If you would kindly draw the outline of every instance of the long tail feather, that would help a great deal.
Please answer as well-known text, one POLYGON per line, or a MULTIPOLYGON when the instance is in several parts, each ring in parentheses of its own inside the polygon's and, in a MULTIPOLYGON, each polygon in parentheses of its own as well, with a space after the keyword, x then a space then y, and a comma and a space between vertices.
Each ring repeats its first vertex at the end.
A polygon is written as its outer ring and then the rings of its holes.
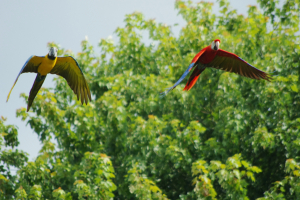
POLYGON ((31 89, 28 100, 27 112, 28 112, 33 102, 33 101, 41 87, 46 77, 47 76, 40 76, 38 73, 35 80, 35 81, 31 89))
POLYGON ((165 91, 160 93, 159 96, 161 98, 165 97, 173 88, 174 90, 174 87, 170 87, 169 89, 168 87, 165 91))
POLYGON ((18 77, 17 78, 12 87, 11 90, 10 90, 8 95, 7 98, 6 102, 8 102, 10 95, 17 81, 18 77))
POLYGON ((190 71, 195 65, 195 63, 191 63, 188 68, 180 78, 172 87, 168 88, 163 92, 160 93, 160 98, 161 98, 167 95, 167 93, 173 89, 181 82, 182 82, 183 79, 187 76, 190 71))
POLYGON ((184 89, 182 90, 187 90, 187 91, 191 89, 195 84, 200 75, 205 69, 205 67, 199 67, 195 68, 186 85, 184 89))

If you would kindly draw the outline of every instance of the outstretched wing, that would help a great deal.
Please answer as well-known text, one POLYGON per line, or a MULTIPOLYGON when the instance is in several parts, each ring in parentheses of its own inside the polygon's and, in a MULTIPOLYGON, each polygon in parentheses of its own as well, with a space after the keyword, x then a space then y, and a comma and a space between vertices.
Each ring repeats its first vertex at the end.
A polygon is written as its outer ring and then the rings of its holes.
POLYGON ((236 55, 232 53, 219 49, 215 57, 210 63, 206 64, 207 67, 211 67, 229 72, 231 72, 250 78, 260 80, 260 79, 264 79, 268 81, 271 81, 271 76, 263 71, 259 70, 236 55))
POLYGON ((162 97, 166 95, 167 95, 167 93, 173 89, 182 82, 185 77, 186 77, 191 70, 191 69, 197 65, 196 63, 201 55, 203 54, 206 48, 203 49, 197 54, 196 55, 193 59, 191 63, 188 67, 188 68, 179 79, 174 85, 163 92, 159 94, 162 96, 162 97))
POLYGON ((74 92, 77 96, 78 101, 80 98, 83 105, 84 101, 87 105, 88 101, 88 97, 91 102, 91 97, 90 90, 84 76, 82 71, 77 62, 73 57, 69 56, 67 57, 58 57, 55 65, 51 71, 49 72, 52 74, 56 74, 61 76, 66 79, 70 87, 74 92))
POLYGON ((39 66, 42 62, 44 57, 36 56, 32 56, 28 58, 28 59, 23 66, 18 75, 9 93, 7 97, 7 102, 9 98, 13 88, 14 88, 15 85, 19 77, 22 73, 30 72, 37 73, 38 68, 39 66))

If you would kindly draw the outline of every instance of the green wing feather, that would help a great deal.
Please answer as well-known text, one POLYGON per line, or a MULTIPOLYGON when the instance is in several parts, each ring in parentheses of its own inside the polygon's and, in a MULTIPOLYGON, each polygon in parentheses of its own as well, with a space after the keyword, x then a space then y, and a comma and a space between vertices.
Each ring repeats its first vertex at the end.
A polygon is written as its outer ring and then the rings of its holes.
POLYGON ((85 101, 86 105, 88 102, 88 98, 91 102, 91 93, 82 71, 77 62, 73 57, 69 56, 67 57, 58 57, 56 63, 54 67, 50 72, 52 74, 56 74, 66 79, 70 87, 77 96, 78 101, 80 98, 82 105, 85 101))

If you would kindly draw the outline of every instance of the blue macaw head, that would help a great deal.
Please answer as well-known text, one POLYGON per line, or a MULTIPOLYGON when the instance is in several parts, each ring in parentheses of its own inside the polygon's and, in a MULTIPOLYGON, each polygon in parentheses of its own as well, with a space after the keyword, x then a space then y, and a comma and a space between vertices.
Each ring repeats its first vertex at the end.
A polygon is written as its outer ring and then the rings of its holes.
POLYGON ((57 53, 58 49, 55 47, 51 47, 49 53, 49 57, 55 57, 53 58, 57 57, 57 53))

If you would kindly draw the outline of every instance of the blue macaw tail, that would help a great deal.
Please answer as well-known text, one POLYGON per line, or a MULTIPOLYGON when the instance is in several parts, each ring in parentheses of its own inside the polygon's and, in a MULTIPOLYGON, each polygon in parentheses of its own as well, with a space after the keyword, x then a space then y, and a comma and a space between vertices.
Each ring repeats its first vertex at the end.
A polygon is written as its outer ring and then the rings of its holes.
POLYGON ((174 85, 163 92, 160 93, 160 98, 162 98, 168 94, 168 92, 169 92, 173 89, 178 85, 179 85, 180 81, 181 83, 183 79, 187 76, 190 71, 195 65, 195 63, 191 63, 188 68, 180 78, 174 85))
POLYGON ((33 101, 41 87, 46 77, 46 75, 44 76, 40 76, 42 75, 37 74, 35 81, 30 91, 29 97, 28 100, 27 112, 28 112, 33 102, 33 101))

